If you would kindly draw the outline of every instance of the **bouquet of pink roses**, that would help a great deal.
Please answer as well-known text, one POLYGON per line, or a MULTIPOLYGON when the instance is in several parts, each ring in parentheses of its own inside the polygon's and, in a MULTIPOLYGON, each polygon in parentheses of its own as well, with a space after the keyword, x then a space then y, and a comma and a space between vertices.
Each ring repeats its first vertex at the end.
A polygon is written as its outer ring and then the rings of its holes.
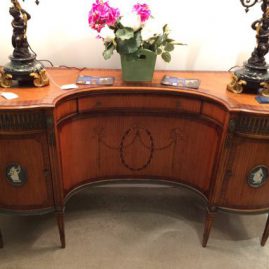
POLYGON ((88 20, 90 27, 98 32, 98 36, 96 36, 104 41, 105 48, 103 55, 105 59, 109 59, 115 50, 122 55, 127 55, 130 57, 139 58, 140 52, 146 49, 151 51, 161 56, 164 61, 169 62, 171 61, 171 56, 170 52, 174 50, 174 45, 184 45, 168 37, 170 32, 168 26, 158 27, 158 25, 152 16, 150 8, 147 4, 135 4, 129 13, 122 15, 119 9, 111 7, 108 1, 97 0, 93 4, 89 14, 88 20))

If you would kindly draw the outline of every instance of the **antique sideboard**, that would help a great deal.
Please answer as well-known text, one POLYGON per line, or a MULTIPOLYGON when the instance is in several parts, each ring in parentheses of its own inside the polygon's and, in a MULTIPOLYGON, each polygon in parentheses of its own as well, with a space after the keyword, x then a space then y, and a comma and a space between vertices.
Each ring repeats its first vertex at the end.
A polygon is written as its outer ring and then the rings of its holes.
MULTIPOLYGON (((199 193, 207 203, 207 208, 202 245, 206 246, 213 221, 218 209, 246 213, 269 213, 269 104, 262 105, 257 103, 253 94, 234 94, 226 91, 226 86, 230 79, 230 74, 225 72, 192 72, 156 71, 152 83, 123 83, 120 70, 98 70, 90 69, 81 71, 74 68, 53 68, 48 70, 50 85, 42 88, 20 88, 2 89, 2 92, 13 92, 18 94, 18 98, 9 101, 0 96, 0 213, 27 215, 55 212, 57 217, 61 246, 65 248, 64 215, 65 204, 71 196, 88 186, 115 181, 132 182, 148 182, 187 187, 199 193), (78 74, 101 76, 115 76, 114 86, 79 86, 79 89, 61 90, 60 85, 75 83, 78 74), (202 81, 199 89, 179 89, 160 85, 160 81, 164 74, 187 78, 196 78, 202 81)), ((265 244, 269 234, 269 221, 267 221, 260 245, 265 244)), ((0 232, 0 246, 3 247, 3 240, 0 232)))

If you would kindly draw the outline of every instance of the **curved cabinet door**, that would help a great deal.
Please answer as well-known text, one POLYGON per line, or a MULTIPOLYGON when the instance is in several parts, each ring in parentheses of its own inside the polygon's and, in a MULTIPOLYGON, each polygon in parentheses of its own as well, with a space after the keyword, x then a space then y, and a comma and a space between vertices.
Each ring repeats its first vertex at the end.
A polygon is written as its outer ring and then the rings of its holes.
POLYGON ((0 136, 0 143, 0 208, 6 210, 16 210, 14 211, 26 210, 45 209, 53 206, 52 189, 49 168, 47 143, 45 134, 39 134, 20 135, 20 136, 15 135, 6 137, 0 136))
POLYGON ((65 193, 84 183, 101 179, 135 179, 151 179, 155 178, 174 181, 194 187, 206 195, 208 191, 220 136, 215 125, 196 117, 178 117, 146 116, 110 115, 102 114, 71 119, 62 123, 58 130, 61 152, 62 172, 63 176, 65 193))
POLYGON ((222 195, 222 206, 224 207, 236 209, 264 209, 269 207, 269 180, 268 176, 269 168, 269 141, 250 138, 245 138, 236 136, 231 146, 231 152, 229 157, 228 164, 224 181, 222 195))

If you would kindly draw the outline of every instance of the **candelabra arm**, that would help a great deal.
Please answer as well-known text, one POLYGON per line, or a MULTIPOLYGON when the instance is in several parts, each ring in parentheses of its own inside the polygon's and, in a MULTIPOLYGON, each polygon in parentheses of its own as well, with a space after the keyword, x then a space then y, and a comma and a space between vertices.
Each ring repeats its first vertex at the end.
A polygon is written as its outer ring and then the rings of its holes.
POLYGON ((246 12, 248 12, 250 7, 254 6, 255 4, 263 0, 240 0, 242 5, 246 8, 246 12))

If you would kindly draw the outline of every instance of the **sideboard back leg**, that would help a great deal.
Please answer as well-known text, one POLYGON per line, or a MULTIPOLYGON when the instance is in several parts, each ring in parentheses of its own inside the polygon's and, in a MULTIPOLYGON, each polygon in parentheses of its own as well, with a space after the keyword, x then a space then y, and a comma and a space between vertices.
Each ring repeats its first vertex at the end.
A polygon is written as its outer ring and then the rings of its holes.
POLYGON ((217 210, 216 209, 215 207, 211 208, 210 207, 207 209, 207 213, 204 226, 204 230, 203 237, 202 246, 205 247, 206 247, 208 240, 211 228, 216 215, 217 210))
POLYGON ((3 248, 3 239, 2 234, 0 229, 0 248, 3 248))
POLYGON ((265 246, 267 240, 269 235, 269 214, 267 220, 265 227, 262 238, 261 242, 261 246, 265 246))
POLYGON ((63 247, 64 249, 66 244, 65 242, 65 238, 64 221, 64 212, 62 211, 57 211, 56 213, 57 221, 59 232, 61 244, 62 249, 63 247))

